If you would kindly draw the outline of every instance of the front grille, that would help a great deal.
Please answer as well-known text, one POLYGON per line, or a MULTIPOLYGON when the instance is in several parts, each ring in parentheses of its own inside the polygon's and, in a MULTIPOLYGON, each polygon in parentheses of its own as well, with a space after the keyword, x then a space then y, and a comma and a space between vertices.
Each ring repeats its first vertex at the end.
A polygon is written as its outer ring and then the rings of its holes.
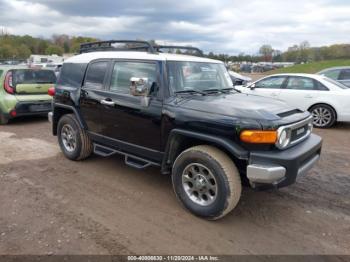
POLYGON ((289 141, 287 145, 280 146, 277 142, 276 146, 281 149, 285 149, 290 147, 299 143, 305 139, 311 134, 312 130, 312 121, 313 119, 311 115, 309 118, 293 124, 285 126, 281 126, 278 130, 279 135, 280 134, 284 131, 286 131, 288 135, 289 141))
POLYGON ((308 130, 309 128, 307 123, 306 125, 304 125, 291 131, 291 141, 294 141, 299 139, 306 135, 308 132, 308 130))

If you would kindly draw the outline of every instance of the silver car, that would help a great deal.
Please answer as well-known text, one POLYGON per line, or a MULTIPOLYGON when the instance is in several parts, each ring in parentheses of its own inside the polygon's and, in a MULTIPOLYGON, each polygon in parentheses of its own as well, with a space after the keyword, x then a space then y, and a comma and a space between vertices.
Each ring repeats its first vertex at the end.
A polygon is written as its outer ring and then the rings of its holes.
POLYGON ((343 84, 349 87, 350 87, 350 66, 346 66, 342 67, 334 67, 323 70, 317 73, 317 74, 326 76, 343 84))

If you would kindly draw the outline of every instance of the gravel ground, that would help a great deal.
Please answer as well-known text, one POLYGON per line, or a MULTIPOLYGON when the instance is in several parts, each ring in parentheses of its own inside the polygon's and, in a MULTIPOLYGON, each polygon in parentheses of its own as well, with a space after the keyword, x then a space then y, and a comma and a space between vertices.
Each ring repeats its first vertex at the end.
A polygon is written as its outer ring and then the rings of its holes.
POLYGON ((255 192, 245 188, 240 202, 236 209, 223 219, 215 222, 209 222, 193 216, 184 210, 177 201, 172 190, 170 177, 161 175, 158 169, 152 168, 141 171, 127 167, 120 156, 105 158, 94 156, 84 162, 73 162, 66 159, 59 150, 56 138, 52 136, 49 123, 43 118, 17 119, 6 126, 0 126, 0 254, 350 254, 350 124, 338 124, 335 128, 315 131, 324 138, 323 154, 319 163, 307 176, 302 178, 294 185, 277 191, 255 192))

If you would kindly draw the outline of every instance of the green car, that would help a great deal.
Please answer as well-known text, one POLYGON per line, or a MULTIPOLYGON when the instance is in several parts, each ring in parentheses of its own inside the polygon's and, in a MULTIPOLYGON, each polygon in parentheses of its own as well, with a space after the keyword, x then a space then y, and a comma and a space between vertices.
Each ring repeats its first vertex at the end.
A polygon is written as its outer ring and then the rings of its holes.
POLYGON ((48 95, 48 89, 54 85, 56 81, 55 73, 51 70, 37 69, 32 69, 24 67, 6 66, 0 66, 0 124, 7 124, 10 119, 21 116, 47 114, 51 109, 51 103, 52 97, 48 95))

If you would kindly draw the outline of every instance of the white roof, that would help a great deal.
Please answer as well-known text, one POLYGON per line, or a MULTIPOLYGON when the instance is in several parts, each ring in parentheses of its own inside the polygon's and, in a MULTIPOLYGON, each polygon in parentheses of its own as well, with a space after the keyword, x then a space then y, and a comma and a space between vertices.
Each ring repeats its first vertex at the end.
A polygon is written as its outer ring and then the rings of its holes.
POLYGON ((123 59, 135 59, 159 61, 181 61, 198 62, 219 63, 223 63, 222 61, 187 55, 174 54, 164 53, 155 53, 155 54, 144 52, 117 51, 100 51, 98 52, 92 52, 80 54, 67 59, 64 63, 88 63, 93 60, 98 59, 108 58, 123 59))

